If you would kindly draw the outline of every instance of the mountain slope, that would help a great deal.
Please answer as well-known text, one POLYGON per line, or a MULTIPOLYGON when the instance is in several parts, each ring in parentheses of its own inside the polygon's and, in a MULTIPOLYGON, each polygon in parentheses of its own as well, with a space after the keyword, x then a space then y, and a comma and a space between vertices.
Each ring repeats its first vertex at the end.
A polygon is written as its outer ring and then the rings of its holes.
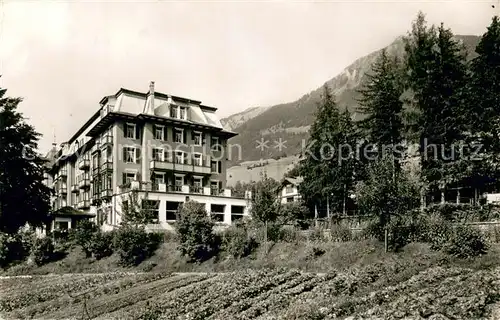
POLYGON ((268 109, 268 107, 253 107, 245 110, 239 113, 234 114, 228 117, 221 119, 221 124, 228 130, 233 130, 238 127, 245 122, 257 116, 268 109))
MULTIPOLYGON (((239 124, 230 128, 240 134, 229 141, 232 146, 231 163, 235 164, 245 161, 283 157, 298 154, 307 140, 309 127, 313 122, 317 104, 320 100, 323 89, 321 87, 305 95, 295 102, 286 103, 266 108, 257 114, 252 108, 247 110, 251 116, 244 120, 244 116, 233 115, 239 120, 230 123, 239 124), (264 147, 258 148, 258 141, 268 141, 264 147), (283 143, 280 149, 278 143, 280 139, 283 143), (241 154, 237 154, 239 148, 234 146, 240 146, 241 154)), ((334 91, 339 108, 348 108, 353 114, 355 120, 360 119, 363 115, 356 112, 359 95, 358 91, 367 79, 366 75, 371 72, 371 67, 382 49, 356 60, 341 73, 325 83, 334 91)), ((393 56, 404 57, 404 46, 403 37, 399 37, 385 49, 393 56)), ((470 57, 474 55, 474 50, 479 40, 478 36, 468 36, 456 36, 464 45, 470 57)))

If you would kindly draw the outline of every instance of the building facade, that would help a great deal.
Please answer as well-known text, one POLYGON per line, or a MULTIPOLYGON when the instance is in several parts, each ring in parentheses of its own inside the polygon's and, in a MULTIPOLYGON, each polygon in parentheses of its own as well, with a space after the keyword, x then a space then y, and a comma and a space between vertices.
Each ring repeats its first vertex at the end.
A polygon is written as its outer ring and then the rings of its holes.
POLYGON ((123 202, 127 203, 130 193, 135 190, 139 200, 157 213, 156 224, 168 227, 168 222, 175 220, 175 215, 178 205, 188 200, 194 200, 205 204, 207 211, 217 220, 228 224, 248 214, 247 200, 233 197, 230 190, 226 188, 226 162, 232 151, 226 141, 237 134, 225 130, 216 115, 216 108, 203 105, 198 101, 156 92, 152 81, 148 92, 144 93, 121 88, 115 95, 104 97, 100 102, 99 110, 66 142, 57 150, 53 150, 54 156, 47 180, 51 182, 54 189, 53 210, 69 206, 96 215, 97 222, 110 226, 116 226, 123 220, 123 202))
POLYGON ((280 192, 280 199, 281 203, 286 204, 284 203, 299 202, 301 199, 301 195, 299 194, 298 187, 303 180, 301 176, 296 178, 285 178, 282 183, 281 185, 280 192))

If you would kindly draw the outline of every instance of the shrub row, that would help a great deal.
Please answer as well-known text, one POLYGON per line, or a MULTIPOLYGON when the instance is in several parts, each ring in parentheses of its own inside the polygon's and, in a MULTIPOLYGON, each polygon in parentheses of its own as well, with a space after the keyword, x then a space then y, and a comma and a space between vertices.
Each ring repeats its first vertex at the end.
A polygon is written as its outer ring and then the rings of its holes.
POLYGON ((82 221, 73 232, 73 236, 69 237, 74 239, 75 244, 79 245, 88 257, 93 257, 98 260, 111 255, 115 252, 118 254, 120 264, 124 266, 132 266, 137 265, 152 255, 163 239, 163 234, 151 233, 146 232, 144 228, 138 226, 126 225, 126 224, 111 232, 102 232, 93 222, 87 221, 82 221))
POLYGON ((38 238, 31 232, 22 232, 15 234, 8 234, 0 233, 0 267, 4 268, 16 263, 28 260, 39 266, 57 259, 63 253, 73 246, 79 246, 87 257, 92 257, 98 260, 116 253, 119 258, 119 263, 124 266, 134 266, 153 255, 155 251, 163 240, 163 234, 153 233, 147 233, 144 228, 125 225, 111 232, 102 232, 92 221, 81 221, 76 228, 66 232, 55 232, 49 236, 38 238))
POLYGON ((34 233, 25 231, 13 234, 0 233, 0 267, 4 268, 16 263, 22 262, 29 258, 35 264, 40 265, 52 261, 55 256, 56 252, 53 240, 50 238, 37 238, 34 233))
MULTIPOLYGON (((471 258, 486 253, 489 247, 489 243, 483 234, 478 230, 473 227, 463 224, 458 224, 435 213, 429 214, 410 214, 400 217, 393 217, 387 226, 388 236, 388 245, 390 250, 397 251, 406 245, 411 242, 418 242, 429 243, 432 250, 440 250, 448 254, 461 258, 471 258)), ((384 242, 385 233, 385 229, 376 222, 370 224, 364 232, 367 236, 376 238, 384 242)))

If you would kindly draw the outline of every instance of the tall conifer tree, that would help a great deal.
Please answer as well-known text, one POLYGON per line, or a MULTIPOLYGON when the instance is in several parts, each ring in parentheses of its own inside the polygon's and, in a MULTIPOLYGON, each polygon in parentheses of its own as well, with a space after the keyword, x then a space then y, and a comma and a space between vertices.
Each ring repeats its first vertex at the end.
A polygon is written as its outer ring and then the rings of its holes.
POLYGON ((378 59, 372 67, 372 74, 368 75, 368 81, 360 92, 362 96, 360 100, 360 111, 368 116, 360 122, 360 126, 366 135, 369 141, 381 147, 385 145, 395 145, 402 142, 402 131, 403 125, 401 115, 403 107, 403 103, 400 99, 403 92, 403 88, 400 79, 399 65, 396 59, 389 57, 385 49, 383 49, 378 59))
POLYGON ((480 189, 484 189, 488 183, 494 181, 500 177, 500 140, 499 138, 500 130, 500 22, 499 17, 495 16, 492 21, 486 32, 482 37, 476 49, 477 57, 473 59, 471 66, 472 72, 472 79, 470 89, 469 111, 467 116, 470 120, 469 132, 471 137, 470 140, 480 146, 475 148, 474 158, 471 162, 472 166, 471 173, 471 184, 480 189))
POLYGON ((413 95, 412 104, 415 115, 410 127, 415 134, 419 145, 422 174, 429 185, 431 192, 437 195, 439 188, 443 193, 445 188, 457 183, 461 178, 458 174, 462 163, 457 149, 460 142, 464 139, 463 135, 465 128, 464 122, 465 96, 467 80, 467 69, 463 49, 453 37, 452 32, 441 25, 438 29, 426 26, 424 15, 420 12, 410 34, 406 39, 406 49, 407 85, 413 95))
POLYGON ((300 186, 300 191, 306 203, 311 209, 318 207, 322 210, 326 210, 327 202, 331 211, 342 212, 345 206, 347 196, 352 189, 356 142, 354 126, 348 111, 340 112, 329 89, 325 84, 323 97, 318 107, 315 121, 311 127, 310 136, 307 147, 303 152, 305 158, 300 165, 299 170, 304 179, 300 186))

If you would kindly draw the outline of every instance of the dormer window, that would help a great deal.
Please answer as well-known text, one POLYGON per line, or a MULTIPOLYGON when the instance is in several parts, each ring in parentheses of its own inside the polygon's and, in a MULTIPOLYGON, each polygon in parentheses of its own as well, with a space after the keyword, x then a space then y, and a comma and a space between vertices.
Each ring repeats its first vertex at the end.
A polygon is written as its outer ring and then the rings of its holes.
POLYGON ((187 120, 187 116, 186 107, 182 107, 174 105, 172 105, 170 109, 170 117, 173 118, 185 120, 187 120))
POLYGON ((170 117, 173 118, 177 118, 178 107, 174 105, 172 105, 170 111, 170 117))

